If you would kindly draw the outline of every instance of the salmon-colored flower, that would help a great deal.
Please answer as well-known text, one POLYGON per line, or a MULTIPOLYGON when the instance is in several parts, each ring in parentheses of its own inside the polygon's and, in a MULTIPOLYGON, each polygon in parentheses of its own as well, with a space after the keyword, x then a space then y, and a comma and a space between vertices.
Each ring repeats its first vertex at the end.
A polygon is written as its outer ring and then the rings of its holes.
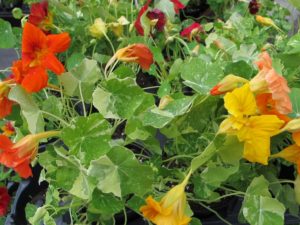
POLYGON ((25 178, 32 176, 32 172, 30 166, 30 162, 36 157, 38 149, 39 141, 42 139, 51 137, 59 135, 60 131, 50 131, 37 134, 31 134, 26 136, 16 143, 14 144, 8 137, 4 135, 0 135, 0 163, 7 167, 12 168, 18 173, 20 177, 25 178))
POLYGON ((46 71, 47 70, 40 66, 30 67, 24 67, 22 60, 18 60, 13 62, 12 68, 13 78, 15 82, 19 84, 29 93, 37 92, 41 90, 47 86, 48 80, 48 75, 46 71))
POLYGON ((30 16, 29 14, 28 22, 38 27, 44 31, 48 32, 50 30, 51 26, 53 23, 53 18, 51 13, 49 12, 48 7, 48 1, 46 0, 40 1, 42 2, 32 4, 30 8, 30 16))
POLYGON ((133 44, 123 48, 119 49, 107 64, 106 68, 112 64, 116 59, 125 62, 131 62, 138 63, 141 67, 141 68, 145 70, 149 70, 150 67, 153 62, 153 55, 149 48, 146 45, 142 44, 133 44))
POLYGON ((8 96, 10 89, 9 84, 13 81, 11 79, 4 81, 0 81, 0 119, 2 119, 10 114, 11 114, 12 111, 13 101, 9 100, 8 97, 8 96))
POLYGON ((186 204, 187 204, 185 190, 184 190, 189 178, 190 173, 181 184, 175 186, 162 198, 159 203, 150 196, 146 199, 146 205, 141 207, 140 210, 143 214, 144 217, 152 222, 157 225, 188 225, 191 220, 191 218, 185 214, 186 204))
POLYGON ((186 7, 179 1, 181 0, 169 0, 173 3, 174 7, 174 10, 176 14, 179 14, 180 9, 184 9, 186 7))
POLYGON ((2 132, 3 130, 3 135, 10 137, 11 136, 15 133, 15 129, 12 123, 12 122, 9 121, 5 123, 4 126, 1 127, 2 132))
POLYGON ((249 81, 241 77, 233 75, 234 74, 230 74, 226 76, 221 80, 221 81, 210 90, 210 94, 213 95, 219 95, 224 94, 227 92, 229 92, 242 85, 248 82, 249 81))
POLYGON ((5 216, 7 212, 10 202, 10 194, 9 196, 8 191, 6 187, 0 187, 0 217, 3 216, 5 216))
POLYGON ((264 93, 262 94, 258 94, 256 97, 256 101, 260 114, 267 115, 275 115, 286 123, 290 121, 292 119, 287 116, 278 112, 276 105, 278 103, 272 98, 272 94, 270 93, 264 93))
POLYGON ((143 15, 148 9, 150 4, 151 4, 152 0, 147 0, 146 4, 141 8, 138 14, 136 21, 135 20, 134 25, 139 35, 143 36, 144 34, 144 29, 141 22, 141 19, 143 15))
POLYGON ((260 55, 260 59, 257 63, 260 70, 259 72, 250 82, 251 91, 257 94, 266 93, 272 93, 272 98, 275 102, 277 111, 282 114, 288 114, 292 112, 292 105, 289 96, 290 89, 288 87, 286 79, 277 73, 272 67, 272 63, 271 59, 266 52, 260 55))
POLYGON ((54 34, 47 35, 43 33, 40 29, 33 25, 27 22, 24 27, 22 39, 22 58, 23 68, 27 68, 40 67, 50 70, 56 74, 59 75, 65 71, 63 64, 56 58, 55 54, 66 51, 70 45, 71 41, 70 37, 68 33, 54 34))
POLYGON ((268 159, 270 155, 270 138, 279 133, 284 122, 274 115, 256 115, 257 109, 255 98, 251 91, 248 83, 243 86, 235 89, 231 92, 227 93, 224 98, 225 106, 229 113, 231 115, 220 124, 219 133, 225 133, 231 135, 236 135, 241 142, 244 142, 244 146, 243 157, 251 162, 257 162, 266 165, 268 164, 268 159))
MULTIPOLYGON (((198 23, 195 22, 189 26, 181 31, 180 35, 185 38, 186 38, 190 41, 194 38, 192 37, 196 37, 197 38, 195 39, 199 39, 195 36, 203 30, 202 26, 198 23)), ((198 40, 196 40, 198 41, 200 40, 198 40)))

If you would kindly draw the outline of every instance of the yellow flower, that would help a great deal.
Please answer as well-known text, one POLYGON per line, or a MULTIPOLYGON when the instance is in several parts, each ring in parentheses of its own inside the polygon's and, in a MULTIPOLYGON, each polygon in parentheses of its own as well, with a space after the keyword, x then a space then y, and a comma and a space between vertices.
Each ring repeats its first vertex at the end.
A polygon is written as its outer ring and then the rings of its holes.
POLYGON ((224 98, 225 103, 225 107, 231 115, 220 124, 219 133, 225 133, 231 135, 237 135, 239 141, 244 142, 244 148, 243 157, 251 162, 257 162, 266 165, 268 164, 268 159, 270 155, 270 137, 275 135, 280 132, 280 127, 285 123, 274 115, 256 115, 257 109, 255 98, 248 83, 243 86, 234 90, 230 93, 227 93, 224 98))
POLYGON ((253 115, 256 113, 257 109, 255 98, 253 94, 250 90, 250 88, 249 84, 246 84, 239 88, 237 88, 231 92, 226 94, 224 98, 225 103, 225 107, 231 115, 236 116, 234 117, 245 116, 253 115))
POLYGON ((124 26, 129 24, 129 21, 123 16, 122 16, 116 21, 118 22, 113 22, 108 24, 108 25, 111 30, 117 37, 121 37, 123 34, 123 28, 124 26))
POLYGON ((170 190, 167 193, 160 202, 155 201, 150 195, 146 200, 147 205, 141 207, 140 210, 143 214, 144 217, 148 219, 152 222, 157 225, 188 225, 191 220, 191 218, 185 214, 186 204, 187 204, 186 199, 186 195, 184 190, 189 178, 191 174, 190 172, 189 174, 181 184, 175 186, 170 190))
POLYGON ((96 38, 100 38, 105 35, 106 35, 107 31, 106 24, 101 18, 97 18, 97 20, 96 18, 93 25, 89 27, 89 31, 91 36, 96 38))

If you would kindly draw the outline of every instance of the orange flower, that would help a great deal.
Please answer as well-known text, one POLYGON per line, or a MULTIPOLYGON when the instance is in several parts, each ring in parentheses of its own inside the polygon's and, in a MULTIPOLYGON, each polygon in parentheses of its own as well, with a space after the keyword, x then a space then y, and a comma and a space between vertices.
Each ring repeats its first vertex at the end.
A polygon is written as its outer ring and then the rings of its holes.
POLYGON ((275 154, 271 157, 279 157, 284 159, 288 161, 297 165, 297 171, 299 175, 300 173, 300 132, 292 133, 293 139, 295 142, 296 143, 284 149, 280 152, 276 154, 275 154))
POLYGON ((108 63, 106 67, 107 69, 110 65, 114 64, 113 63, 116 59, 125 62, 132 62, 137 63, 145 70, 149 70, 150 67, 153 62, 153 55, 149 48, 146 45, 142 44, 133 44, 123 48, 119 49, 108 63))
POLYGON ((277 73, 272 67, 272 62, 267 52, 265 52, 260 55, 260 59, 257 63, 258 67, 259 67, 260 71, 250 82, 251 91, 252 91, 258 94, 265 93, 272 93, 272 98, 276 104, 276 109, 279 113, 284 114, 288 114, 292 112, 292 105, 289 96, 290 89, 288 87, 286 79, 277 73))
POLYGON ((161 200, 160 202, 155 201, 150 195, 146 200, 147 204, 141 207, 140 210, 143 214, 144 217, 148 219, 152 222, 157 225, 188 225, 192 218, 186 215, 186 204, 187 204, 185 191, 184 191, 191 173, 191 171, 186 177, 183 182, 175 186, 167 192, 165 196, 161 200))
POLYGON ((12 168, 23 178, 27 178, 33 175, 30 166, 30 162, 36 157, 38 149, 39 141, 42 139, 51 137, 59 135, 60 131, 50 131, 37 134, 31 134, 26 136, 16 143, 14 144, 8 137, 4 135, 0 135, 0 163, 8 167, 12 168))
POLYGON ((13 81, 10 79, 6 81, 1 81, 0 84, 0 119, 2 119, 7 116, 12 112, 13 101, 9 100, 8 97, 8 93, 9 95, 10 87, 7 85, 13 81))
POLYGON ((50 70, 56 74, 59 75, 65 71, 63 64, 56 58, 55 54, 58 53, 63 52, 67 50, 69 46, 71 41, 70 37, 68 33, 54 34, 47 35, 43 33, 40 29, 33 25, 27 22, 24 27, 23 35, 22 40, 22 56, 23 68, 27 68, 40 67, 50 70))
POLYGON ((286 122, 286 123, 290 121, 291 119, 287 116, 278 112, 276 108, 276 101, 272 98, 272 94, 270 93, 264 93, 256 96, 256 102, 259 110, 261 114, 266 115, 275 115, 280 119, 286 122))
POLYGON ((53 18, 51 13, 48 10, 48 2, 49 1, 45 0, 43 2, 37 3, 32 4, 30 8, 30 14, 28 20, 28 22, 40 28, 44 31, 48 32, 53 22, 53 18))
POLYGON ((15 133, 15 129, 12 123, 9 121, 10 122, 6 122, 4 126, 1 127, 2 132, 3 130, 3 135, 8 136, 8 137, 13 135, 15 133))
POLYGON ((46 87, 48 82, 48 76, 46 70, 43 68, 38 66, 30 68, 31 67, 24 67, 21 59, 13 62, 12 71, 13 75, 13 79, 14 79, 16 83, 20 84, 28 93, 37 92, 46 87))

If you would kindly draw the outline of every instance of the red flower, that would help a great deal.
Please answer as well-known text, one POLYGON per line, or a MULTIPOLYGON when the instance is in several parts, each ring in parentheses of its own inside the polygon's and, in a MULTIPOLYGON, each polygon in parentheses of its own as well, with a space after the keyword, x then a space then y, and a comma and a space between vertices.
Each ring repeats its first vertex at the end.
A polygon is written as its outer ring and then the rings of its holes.
POLYGON ((248 7, 250 13, 254 15, 258 13, 260 6, 260 4, 256 1, 258 0, 251 0, 248 7))
POLYGON ((52 71, 58 75, 65 71, 63 64, 56 58, 55 54, 58 53, 63 52, 67 50, 69 46, 71 41, 70 37, 68 33, 54 34, 46 35, 38 28, 30 23, 26 23, 24 27, 23 35, 22 40, 22 55, 23 67, 30 67, 30 68, 38 66, 48 69, 52 71))
POLYGON ((1 127, 1 131, 2 130, 4 135, 9 137, 10 136, 14 134, 15 133, 15 129, 12 123, 13 122, 7 121, 9 122, 6 122, 4 126, 1 127))
POLYGON ((12 82, 12 81, 10 78, 9 80, 0 82, 0 119, 2 119, 10 114, 11 114, 12 111, 13 101, 12 101, 8 99, 8 95, 10 90, 10 88, 8 84, 12 82))
POLYGON ((47 86, 48 78, 47 74, 46 69, 48 69, 59 75, 65 71, 63 64, 56 58, 55 54, 66 51, 69 46, 71 41, 70 37, 68 33, 54 34, 47 35, 38 28, 30 23, 26 23, 24 27, 22 42, 22 60, 14 61, 12 69, 14 78, 16 82, 22 85, 27 92, 37 92, 47 86))
POLYGON ((202 26, 198 23, 195 22, 189 26, 181 31, 180 35, 183 37, 184 37, 191 41, 194 36, 203 30, 202 26))
POLYGON ((0 216, 5 216, 7 212, 8 207, 10 202, 10 194, 9 196, 8 191, 6 187, 0 187, 0 216))
POLYGON ((4 135, 0 135, 0 163, 7 167, 12 168, 18 173, 20 177, 25 178, 32 176, 32 171, 30 167, 30 162, 36 157, 39 143, 41 139, 59 135, 59 131, 50 131, 37 134, 31 134, 26 136, 16 143, 14 144, 8 137, 4 135))
POLYGON ((53 20, 52 15, 48 10, 48 2, 47 0, 43 0, 43 1, 39 3, 35 3, 31 5, 29 19, 28 17, 28 22, 38 27, 47 32, 52 24, 53 20))
POLYGON ((31 67, 24 67, 22 61, 23 60, 13 61, 12 71, 13 75, 13 79, 25 89, 28 93, 37 92, 46 87, 48 82, 48 76, 46 70, 43 68, 38 66, 30 68, 31 67))
POLYGON ((148 10, 149 6, 152 1, 153 0, 147 0, 146 4, 141 8, 139 12, 136 20, 134 24, 135 27, 139 35, 143 36, 144 34, 144 30, 141 23, 141 18, 146 11, 148 10))
POLYGON ((186 8, 185 7, 180 1, 181 0, 170 0, 174 5, 174 9, 177 15, 178 13, 179 15, 179 10, 182 9, 186 8))
POLYGON ((162 32, 166 23, 166 17, 164 13, 158 9, 153 9, 155 10, 150 11, 147 13, 147 17, 151 20, 157 20, 155 27, 157 31, 161 32, 161 30, 162 32))
POLYGON ((149 69, 154 60, 153 59, 153 55, 149 48, 146 45, 142 44, 133 44, 126 47, 119 49, 106 65, 105 70, 105 71, 117 60, 125 62, 134 63, 136 63, 140 65, 142 69, 146 70, 150 70, 149 69))

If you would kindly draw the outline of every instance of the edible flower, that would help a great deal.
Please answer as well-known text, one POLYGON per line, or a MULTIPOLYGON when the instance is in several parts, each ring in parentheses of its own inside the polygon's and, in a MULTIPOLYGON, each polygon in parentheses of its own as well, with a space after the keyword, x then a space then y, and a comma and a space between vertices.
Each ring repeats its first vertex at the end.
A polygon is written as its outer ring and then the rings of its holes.
MULTIPOLYGON (((190 41, 192 41, 193 37, 195 37, 197 38, 195 39, 199 39, 195 36, 204 29, 202 27, 199 23, 194 22, 194 23, 189 26, 181 31, 180 35, 185 38, 186 38, 190 41)), ((196 40, 198 41, 200 40, 198 40, 196 40)))
POLYGON ((140 44, 133 44, 123 48, 119 49, 106 65, 106 70, 105 68, 106 71, 108 67, 113 64, 115 60, 117 60, 125 62, 131 62, 138 63, 141 67, 141 68, 145 70, 149 70, 150 67, 153 62, 153 55, 149 48, 146 45, 138 43, 140 44))
POLYGON ((297 165, 297 171, 299 175, 300 173, 300 132, 296 132, 292 134, 292 135, 294 142, 296 143, 284 149, 278 153, 271 156, 274 157, 279 157, 284 159, 288 161, 297 165))
POLYGON ((255 97, 251 91, 248 83, 228 93, 224 96, 225 108, 229 111, 230 116, 222 122, 219 129, 219 133, 225 133, 229 135, 236 135, 241 142, 244 142, 244 146, 243 157, 251 162, 257 162, 267 166, 268 162, 268 159, 270 155, 270 138, 275 135, 278 134, 284 122, 274 115, 256 115, 257 111, 257 107, 255 97))
POLYGON ((146 200, 147 204, 141 207, 140 210, 145 218, 157 225, 188 225, 192 218, 186 215, 185 211, 187 203, 185 191, 185 188, 188 182, 190 176, 190 172, 186 177, 183 182, 175 186, 167 192, 165 196, 159 201, 154 200, 152 196, 149 196, 146 200))
POLYGON ((10 114, 11 114, 12 111, 13 101, 12 102, 9 98, 8 100, 8 96, 10 89, 9 84, 13 81, 10 79, 5 81, 0 81, 0 119, 2 119, 10 114))
POLYGON ((180 9, 184 9, 186 7, 179 1, 181 0, 169 0, 173 3, 174 7, 174 10, 176 14, 179 14, 180 9))
POLYGON ((9 196, 8 191, 6 187, 0 187, 0 217, 3 216, 5 216, 7 212, 10 201, 10 194, 9 196))
POLYGON ((3 135, 7 136, 8 137, 12 136, 15 132, 15 129, 12 123, 12 122, 9 121, 5 123, 1 128, 2 132, 3 130, 3 135))
POLYGON ((219 95, 224 94, 227 92, 229 92, 242 85, 243 84, 248 82, 249 81, 241 77, 233 75, 234 74, 230 74, 226 76, 221 80, 221 81, 210 90, 210 94, 213 95, 219 95))
POLYGON ((102 37, 106 35, 107 31, 106 23, 100 18, 96 18, 94 21, 93 25, 90 26, 89 29, 90 34, 92 37, 100 39, 102 37))
POLYGON ((263 52, 259 57, 259 61, 256 63, 259 69, 259 73, 250 81, 250 87, 253 92, 257 94, 266 93, 272 93, 272 99, 276 102, 275 106, 278 112, 285 115, 292 112, 292 106, 289 95, 290 90, 288 86, 285 78, 278 74, 272 66, 272 60, 267 52, 263 52))
POLYGON ((40 1, 42 2, 32 4, 30 8, 30 14, 28 20, 28 22, 38 27, 47 33, 48 33, 53 23, 53 18, 52 13, 49 12, 48 7, 48 1, 46 0, 40 1))
POLYGON ((63 64, 56 58, 55 54, 63 52, 68 49, 71 42, 71 39, 68 33, 53 34, 47 35, 43 33, 40 29, 33 25, 27 22, 24 27, 22 41, 22 60, 23 68, 29 67, 30 68, 36 67, 40 67, 51 70, 53 72, 58 75, 62 74, 65 70, 63 64))
POLYGON ((32 171, 30 167, 30 163, 36 156, 38 151, 38 147, 40 140, 51 137, 59 135, 61 133, 58 131, 47 131, 49 132, 44 132, 36 134, 32 134, 28 135, 21 139, 17 143, 13 143, 8 137, 4 135, 0 135, 0 163, 7 167, 12 168, 18 173, 20 177, 25 178, 32 176, 32 171))

